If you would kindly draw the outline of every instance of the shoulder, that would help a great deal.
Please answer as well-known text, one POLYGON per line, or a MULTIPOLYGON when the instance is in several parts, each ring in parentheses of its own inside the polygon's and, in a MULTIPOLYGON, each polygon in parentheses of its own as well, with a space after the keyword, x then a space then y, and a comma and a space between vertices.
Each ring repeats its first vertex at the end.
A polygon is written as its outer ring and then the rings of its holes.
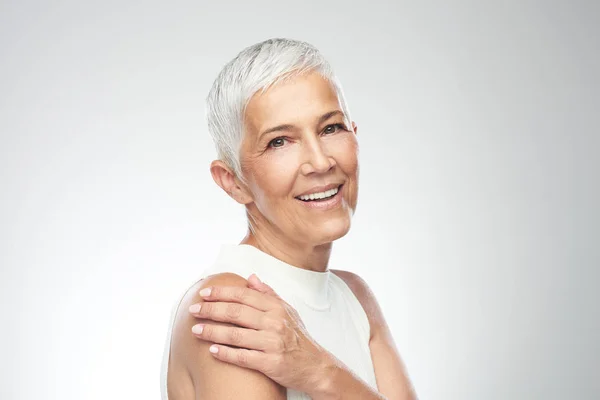
POLYGON ((214 286, 232 286, 247 287, 247 279, 233 273, 225 272, 208 276, 197 282, 187 290, 180 303, 177 311, 173 328, 168 375, 168 381, 169 399, 173 393, 173 400, 201 398, 232 398, 241 393, 245 393, 248 398, 279 398, 281 387, 263 374, 257 371, 243 368, 218 360, 210 354, 208 349, 213 342, 206 341, 194 336, 191 330, 193 326, 199 323, 228 326, 233 326, 232 324, 196 318, 187 311, 190 305, 203 302, 198 292, 205 287, 214 286))
POLYGON ((195 283, 187 289, 180 302, 176 313, 174 331, 183 328, 188 322, 193 324, 197 323, 195 318, 191 317, 188 311, 189 306, 203 301, 199 294, 200 290, 206 287, 223 285, 224 286, 235 286, 246 287, 247 283, 246 279, 234 273, 228 272, 224 272, 206 276, 195 283))
POLYGON ((381 328, 385 327, 385 321, 380 307, 374 293, 364 279, 357 274, 349 271, 331 269, 332 274, 333 273, 344 281, 352 291, 362 306, 368 318, 370 324, 371 338, 378 333, 381 328))

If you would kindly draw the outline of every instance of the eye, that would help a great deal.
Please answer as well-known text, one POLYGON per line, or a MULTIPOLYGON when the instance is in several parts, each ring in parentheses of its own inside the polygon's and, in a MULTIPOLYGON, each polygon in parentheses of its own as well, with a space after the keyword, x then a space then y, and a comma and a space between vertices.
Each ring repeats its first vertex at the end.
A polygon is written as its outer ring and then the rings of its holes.
POLYGON ((345 126, 343 124, 339 123, 337 124, 328 125, 324 130, 324 133, 327 134, 331 134, 336 132, 339 130, 345 130, 345 126), (331 129, 331 128, 335 128, 332 130, 331 129), (336 131, 335 127, 336 128, 338 128, 336 131))
POLYGON ((276 148, 279 147, 283 146, 286 139, 283 137, 277 137, 269 142, 268 147, 276 148))

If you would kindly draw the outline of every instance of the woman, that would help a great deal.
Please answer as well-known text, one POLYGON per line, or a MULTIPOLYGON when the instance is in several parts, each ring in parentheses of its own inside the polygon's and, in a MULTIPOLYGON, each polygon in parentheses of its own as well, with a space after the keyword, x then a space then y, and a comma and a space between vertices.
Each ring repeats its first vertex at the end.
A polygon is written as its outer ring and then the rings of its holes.
POLYGON ((330 66, 317 49, 305 42, 283 39, 270 39, 247 48, 225 66, 217 78, 207 98, 207 120, 220 157, 210 167, 213 180, 234 200, 245 206, 249 229, 241 244, 223 246, 217 260, 185 294, 174 313, 163 365, 163 399, 178 400, 209 399, 412 399, 416 398, 376 299, 363 280, 351 272, 327 269, 333 241, 348 233, 357 201, 359 168, 358 164, 357 125, 351 121, 341 88, 330 66))

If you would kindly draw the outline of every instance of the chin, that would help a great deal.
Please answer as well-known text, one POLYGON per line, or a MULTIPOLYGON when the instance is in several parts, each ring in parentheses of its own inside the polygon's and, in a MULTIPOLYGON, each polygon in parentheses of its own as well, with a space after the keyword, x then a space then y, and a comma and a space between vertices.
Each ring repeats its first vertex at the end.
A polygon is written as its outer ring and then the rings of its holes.
POLYGON ((315 230, 311 234, 311 238, 321 244, 329 243, 341 238, 346 235, 349 231, 351 226, 351 219, 349 215, 344 218, 338 218, 325 221, 315 230))

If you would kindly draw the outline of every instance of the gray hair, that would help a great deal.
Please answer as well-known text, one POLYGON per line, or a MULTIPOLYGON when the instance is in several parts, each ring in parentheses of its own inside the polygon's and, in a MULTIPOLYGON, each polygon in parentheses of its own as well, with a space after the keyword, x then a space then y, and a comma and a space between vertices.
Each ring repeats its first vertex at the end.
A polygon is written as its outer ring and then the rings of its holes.
POLYGON ((255 93, 265 91, 272 85, 310 71, 316 71, 332 84, 336 92, 346 119, 351 120, 341 86, 330 65, 320 52, 312 45, 306 42, 282 38, 272 38, 245 48, 235 58, 225 65, 215 80, 206 99, 206 117, 209 131, 216 147, 218 158, 231 168, 238 178, 243 179, 239 154, 244 132, 244 116, 247 104, 255 93))

